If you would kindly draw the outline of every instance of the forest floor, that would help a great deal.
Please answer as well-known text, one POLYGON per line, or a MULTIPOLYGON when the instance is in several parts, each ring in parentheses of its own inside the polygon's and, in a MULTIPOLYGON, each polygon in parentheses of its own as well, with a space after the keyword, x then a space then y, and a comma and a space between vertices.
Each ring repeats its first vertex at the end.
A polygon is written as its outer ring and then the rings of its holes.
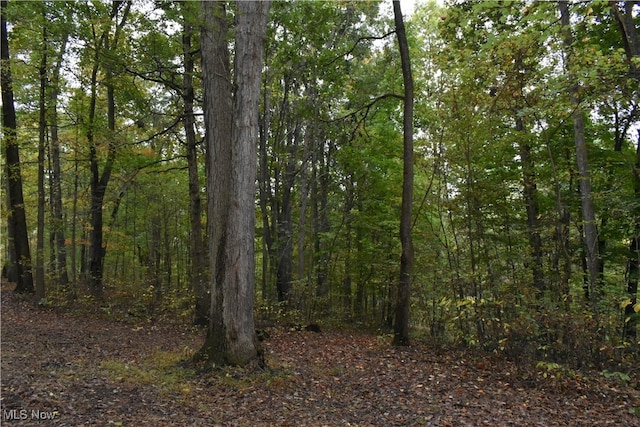
POLYGON ((1 295, 1 387, 2 425, 19 426, 289 426, 411 426, 640 426, 640 392, 634 382, 594 372, 589 374, 560 371, 548 372, 516 365, 495 355, 450 350, 437 352, 419 343, 403 349, 391 347, 387 338, 362 333, 290 331, 282 328, 270 330, 270 337, 264 343, 268 370, 222 369, 204 374, 184 363, 202 343, 203 333, 176 325, 156 324, 144 321, 117 322, 104 317, 47 309, 37 309, 25 299, 5 290, 1 295))

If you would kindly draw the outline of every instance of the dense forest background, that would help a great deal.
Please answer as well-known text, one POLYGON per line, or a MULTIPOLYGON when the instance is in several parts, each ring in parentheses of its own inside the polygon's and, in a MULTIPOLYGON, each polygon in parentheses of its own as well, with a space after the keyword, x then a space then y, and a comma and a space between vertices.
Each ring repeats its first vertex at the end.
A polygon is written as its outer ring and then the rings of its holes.
MULTIPOLYGON (((453 1, 420 3, 406 20, 415 89, 415 176, 412 227, 415 262, 411 300, 411 332, 434 346, 468 346, 578 366, 636 355, 640 250, 640 54, 638 2, 453 1)), ((40 305, 88 304, 115 315, 160 316, 204 324, 208 305, 206 170, 200 56, 200 2, 155 1, 117 2, 11 1, 2 8, 7 20, 25 212, 32 257, 33 284, 19 289, 35 292, 40 305)), ((360 1, 275 1, 270 9, 262 84, 256 194, 256 313, 259 324, 317 322, 326 327, 392 328, 401 249, 398 235, 402 186, 402 73, 390 2, 360 1)), ((13 216, 5 179, 2 207, 2 252, 10 281, 19 282, 12 240, 13 216)), ((5 157, 4 176, 16 173, 5 157)), ((3 156, 10 144, 3 138, 3 156)))

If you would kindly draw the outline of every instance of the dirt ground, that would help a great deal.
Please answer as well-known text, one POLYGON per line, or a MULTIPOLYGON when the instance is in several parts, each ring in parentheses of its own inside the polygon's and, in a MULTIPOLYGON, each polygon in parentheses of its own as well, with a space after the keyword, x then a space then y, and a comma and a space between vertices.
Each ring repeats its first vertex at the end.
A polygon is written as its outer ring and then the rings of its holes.
POLYGON ((559 370, 550 371, 517 366, 494 355, 481 355, 455 351, 437 352, 419 344, 403 349, 392 348, 386 338, 363 333, 290 331, 283 328, 269 330, 270 337, 264 342, 268 370, 230 368, 203 373, 185 362, 202 343, 202 332, 177 325, 155 324, 145 320, 113 321, 105 317, 35 308, 25 299, 5 290, 1 295, 1 425, 14 426, 411 426, 640 426, 640 393, 635 382, 613 375, 608 378, 596 372, 586 374, 559 370))

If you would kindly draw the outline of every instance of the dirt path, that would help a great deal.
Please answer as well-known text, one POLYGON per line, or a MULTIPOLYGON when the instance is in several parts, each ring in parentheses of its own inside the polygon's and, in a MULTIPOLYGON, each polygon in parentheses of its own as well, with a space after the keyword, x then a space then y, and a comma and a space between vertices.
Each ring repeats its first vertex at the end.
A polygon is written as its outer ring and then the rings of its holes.
POLYGON ((180 363, 200 345, 200 335, 175 326, 126 323, 80 317, 48 310, 37 310, 11 293, 3 292, 1 296, 2 322, 2 425, 29 426, 227 426, 393 426, 416 425, 441 426, 640 426, 640 416, 631 413, 633 408, 640 408, 640 393, 623 382, 602 377, 544 378, 534 370, 527 372, 501 360, 451 352, 438 354, 420 345, 398 351, 377 337, 357 334, 273 331, 265 344, 270 371, 250 372, 240 369, 225 369, 212 374, 198 373, 180 363))

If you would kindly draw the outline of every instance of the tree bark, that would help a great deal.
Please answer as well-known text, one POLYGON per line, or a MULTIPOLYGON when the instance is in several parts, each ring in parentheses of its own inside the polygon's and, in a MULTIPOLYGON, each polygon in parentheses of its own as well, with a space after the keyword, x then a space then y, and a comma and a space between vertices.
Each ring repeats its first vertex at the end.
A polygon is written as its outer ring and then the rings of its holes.
POLYGON ((50 88, 48 116, 49 116, 48 123, 50 131, 51 157, 52 169, 50 181, 51 189, 51 202, 52 230, 54 242, 56 262, 55 263, 55 273, 58 284, 64 287, 68 285, 69 279, 67 268, 67 259, 63 211, 61 182, 62 178, 60 158, 60 141, 58 135, 58 126, 57 109, 60 77, 60 73, 69 36, 69 32, 65 32, 62 38, 61 46, 57 56, 57 60, 51 77, 50 88))
POLYGON ((45 218, 45 195, 44 178, 46 131, 47 125, 46 120, 47 116, 46 107, 47 71, 48 65, 47 60, 48 40, 45 23, 46 17, 45 10, 43 7, 42 12, 42 23, 43 27, 42 38, 42 53, 39 71, 40 84, 39 103, 39 123, 37 189, 38 198, 37 221, 36 255, 35 278, 35 291, 36 301, 41 301, 45 296, 44 238, 45 218))
MULTIPOLYGON (((637 302, 638 284, 640 277, 640 207, 635 207, 636 218, 634 234, 631 239, 627 264, 627 294, 629 298, 629 302, 625 307, 625 319, 623 331, 624 338, 631 342, 636 342, 637 338, 637 326, 639 322, 638 315, 635 310, 637 302)), ((634 171, 634 192, 636 200, 640 200, 640 130, 638 130, 637 137, 637 143, 635 164, 634 171)))
POLYGON ((10 213, 11 229, 13 233, 12 246, 13 244, 16 263, 16 273, 17 282, 15 291, 19 293, 33 293, 34 289, 31 260, 24 202, 20 159, 17 135, 17 124, 13 93, 6 17, 5 12, 8 1, 2 1, 0 14, 1 18, 1 37, 0 41, 1 51, 0 59, 1 63, 0 81, 2 100, 2 117, 4 133, 8 194, 8 209, 10 213))
MULTIPOLYGON (((627 287, 626 291, 630 301, 625 308, 625 319, 622 336, 630 342, 635 342, 637 338, 638 315, 633 308, 637 301, 638 283, 640 276, 640 219, 640 208, 636 208, 636 221, 632 233, 627 264, 627 287)), ((619 9, 617 1, 609 1, 610 5, 622 37, 629 66, 630 75, 640 83, 640 69, 636 62, 640 55, 640 37, 633 16, 634 2, 625 2, 623 12, 619 9)), ((636 199, 640 199, 640 131, 638 131, 635 166, 631 169, 636 199)), ((625 132, 622 132, 616 144, 616 151, 621 151, 625 132)))
MULTIPOLYGON (((601 258, 599 248, 599 243, 591 184, 591 180, 585 133, 584 114, 581 104, 579 89, 577 84, 573 83, 569 90, 569 94, 574 111, 572 115, 573 123, 575 148, 579 179, 579 187, 581 200, 586 257, 589 292, 589 299, 594 313, 598 319, 598 304, 602 296, 602 285, 601 258)), ((561 15, 561 21, 565 47, 567 54, 568 73, 570 82, 576 78, 571 71, 573 38, 571 33, 568 3, 560 0, 559 4, 561 15)))
POLYGON ((413 167, 413 130, 414 96, 413 82, 407 38, 399 0, 393 0, 395 27, 401 59, 404 88, 403 116, 403 181, 402 202, 400 222, 400 237, 402 248, 400 267, 400 276, 396 304, 394 332, 394 345, 409 345, 409 318, 410 298, 413 274, 414 260, 414 251, 411 233, 411 226, 413 195, 413 180, 414 176, 413 167))
POLYGON ((330 179, 329 170, 333 148, 330 141, 325 153, 325 143, 321 142, 314 153, 312 178, 312 191, 315 241, 314 244, 314 251, 315 267, 317 272, 316 276, 316 296, 322 298, 327 297, 329 293, 329 265, 330 261, 329 246, 325 235, 330 231, 329 208, 328 200, 330 179))
POLYGON ((640 69, 637 63, 632 59, 640 57, 640 37, 638 33, 634 19, 633 9, 636 2, 630 1, 624 1, 624 12, 621 11, 617 1, 608 1, 621 33, 624 46, 630 69, 631 76, 640 82, 640 69))
POLYGON ((269 72, 267 67, 266 75, 264 79, 263 100, 263 116, 260 124, 259 147, 259 200, 262 219, 262 267, 261 290, 261 296, 263 300, 270 300, 268 285, 270 281, 269 268, 273 246, 273 241, 269 214, 268 203, 271 192, 271 187, 269 169, 269 157, 267 144, 268 138, 268 131, 271 125, 271 93, 269 87, 269 72))
POLYGON ((232 87, 227 40, 226 10, 223 2, 202 2, 204 25, 202 31, 202 54, 205 97, 204 111, 209 161, 208 184, 209 241, 212 295, 209 326, 206 341, 195 359, 221 365, 246 365, 261 361, 254 329, 255 248, 255 183, 257 175, 256 149, 258 137, 258 121, 261 80, 267 19, 270 1, 238 1, 235 34, 235 56, 234 69, 235 83, 232 87))
MULTIPOLYGON (((295 128, 287 130, 286 145, 287 161, 286 161, 281 190, 282 196, 277 214, 277 231, 276 244, 277 248, 276 271, 276 284, 278 301, 289 303, 291 294, 293 279, 293 218, 292 214, 293 204, 293 198, 292 194, 295 182, 297 155, 300 136, 300 130, 297 123, 287 123, 289 112, 285 112, 282 125, 285 129, 290 125, 295 128)), ((289 109, 291 105, 287 102, 283 102, 283 108, 289 109)))
POLYGON ((194 69, 194 54, 192 46, 192 41, 194 34, 190 14, 191 2, 181 2, 183 18, 183 33, 182 37, 184 68, 185 66, 182 95, 184 107, 183 112, 183 124, 185 129, 189 183, 190 217, 190 278, 195 297, 195 313, 194 324, 204 326, 208 324, 210 297, 207 287, 207 272, 206 257, 202 232, 200 184, 198 168, 198 147, 195 130, 194 97, 193 77, 194 69))
POLYGON ((131 5, 130 1, 125 2, 113 0, 110 19, 116 18, 120 9, 125 4, 120 21, 116 25, 112 40, 106 30, 102 35, 96 47, 95 62, 92 72, 91 86, 92 90, 89 121, 89 130, 87 136, 90 148, 91 192, 90 224, 91 228, 90 235, 89 268, 90 287, 92 295, 98 299, 102 299, 104 261, 106 254, 106 248, 103 241, 103 211, 104 199, 116 157, 115 124, 115 90, 113 82, 113 65, 109 63, 112 59, 107 59, 103 63, 102 50, 113 53, 118 43, 122 28, 127 18, 131 5), (100 67, 105 67, 105 83, 107 90, 107 118, 109 133, 106 159, 101 174, 98 157, 98 147, 94 137, 94 132, 97 96, 98 71, 100 67))
MULTIPOLYGON (((519 141, 518 143, 522 168, 523 180, 523 194, 525 203, 527 218, 527 230, 531 255, 531 268, 533 279, 533 287, 542 293, 546 288, 543 270, 543 263, 542 240, 540 235, 539 206, 537 194, 537 188, 534 163, 532 158, 531 147, 529 143, 525 141, 519 141)), ((516 130, 524 139, 524 124, 521 116, 516 116, 516 130)))

